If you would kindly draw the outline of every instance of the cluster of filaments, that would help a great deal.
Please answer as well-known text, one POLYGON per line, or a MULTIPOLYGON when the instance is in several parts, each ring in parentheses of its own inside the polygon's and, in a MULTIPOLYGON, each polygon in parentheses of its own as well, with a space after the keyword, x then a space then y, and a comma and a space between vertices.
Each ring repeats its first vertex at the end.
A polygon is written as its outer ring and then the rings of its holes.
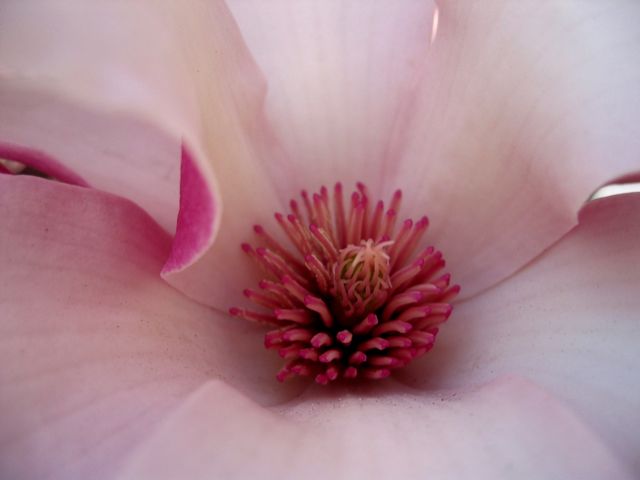
POLYGON ((276 220, 295 250, 286 247, 258 225, 253 228, 263 245, 255 249, 244 243, 241 248, 262 267, 267 277, 259 283, 259 290, 246 289, 244 295, 263 310, 231 308, 230 314, 273 327, 265 336, 265 348, 276 350, 286 363, 276 376, 281 382, 294 375, 313 376, 316 382, 324 385, 339 378, 352 379, 357 377, 381 379, 426 353, 433 347, 440 324, 446 321, 452 311, 451 301, 460 291, 459 285, 450 286, 450 274, 439 274, 445 264, 442 254, 430 246, 414 254, 428 226, 428 220, 425 216, 415 223, 407 219, 396 228, 402 193, 396 191, 387 209, 381 200, 374 207, 364 185, 359 183, 347 209, 344 204, 342 185, 337 183, 331 200, 326 187, 311 196, 303 190, 302 205, 291 199, 289 215, 275 214, 276 220))

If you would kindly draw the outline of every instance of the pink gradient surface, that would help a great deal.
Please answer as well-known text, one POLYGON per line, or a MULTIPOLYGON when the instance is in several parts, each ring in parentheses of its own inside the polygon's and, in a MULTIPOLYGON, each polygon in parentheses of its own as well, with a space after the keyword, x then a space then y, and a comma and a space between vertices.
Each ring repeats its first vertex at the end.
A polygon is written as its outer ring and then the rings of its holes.
POLYGON ((215 217, 217 210, 211 190, 204 179, 189 149, 183 144, 180 183, 180 203, 176 231, 170 255, 162 270, 162 274, 169 274, 182 269, 197 259, 211 240, 215 217))
MULTIPOLYGON (((0 158, 20 162, 53 178, 59 181, 79 186, 88 187, 88 182, 62 163, 47 153, 35 149, 12 144, 4 142, 0 142, 0 158)), ((2 172, 3 168, 0 164, 0 172, 2 172)))

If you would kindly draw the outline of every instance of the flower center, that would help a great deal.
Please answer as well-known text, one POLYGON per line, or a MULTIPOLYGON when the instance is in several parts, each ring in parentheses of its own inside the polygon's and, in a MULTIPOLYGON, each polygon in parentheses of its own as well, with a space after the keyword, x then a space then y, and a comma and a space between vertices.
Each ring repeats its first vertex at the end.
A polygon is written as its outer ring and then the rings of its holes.
POLYGON ((390 257, 386 250, 393 242, 389 241, 376 243, 372 238, 366 240, 362 240, 358 246, 350 245, 340 250, 338 259, 333 265, 333 285, 331 291, 337 301, 332 303, 336 311, 341 313, 340 318, 342 322, 348 324, 348 319, 356 319, 366 313, 372 312, 379 308, 385 301, 392 286, 390 279, 390 257))
POLYGON ((259 290, 248 289, 243 292, 249 300, 261 307, 262 311, 233 307, 230 314, 273 327, 265 336, 265 348, 276 349, 286 363, 276 376, 281 382, 294 375, 313 376, 318 384, 326 384, 339 378, 352 379, 358 377, 380 379, 389 376, 392 370, 406 365, 433 348, 439 325, 447 320, 453 309, 449 302, 459 293, 459 285, 450 286, 450 274, 438 275, 445 264, 442 254, 430 246, 414 255, 429 224, 426 216, 415 223, 406 219, 396 231, 395 225, 402 195, 398 189, 386 210, 382 200, 372 206, 365 186, 359 182, 347 210, 344 205, 342 186, 338 182, 334 189, 332 203, 325 187, 312 196, 302 191, 302 207, 294 200, 290 201, 291 213, 285 216, 276 212, 275 219, 295 250, 286 247, 258 224, 253 228, 263 245, 255 249, 245 242, 242 249, 263 268, 266 276, 259 284, 259 290))

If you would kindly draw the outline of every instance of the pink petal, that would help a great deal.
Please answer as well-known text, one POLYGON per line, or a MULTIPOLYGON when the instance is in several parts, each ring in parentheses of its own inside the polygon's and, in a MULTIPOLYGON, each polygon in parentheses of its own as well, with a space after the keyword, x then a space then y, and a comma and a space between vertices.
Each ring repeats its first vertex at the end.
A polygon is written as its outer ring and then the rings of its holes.
POLYGON ((228 283, 213 278, 212 271, 228 264, 224 277, 241 276, 233 291, 248 283, 244 271, 225 259, 236 257, 243 234, 250 231, 251 224, 275 210, 279 204, 259 162, 267 162, 273 150, 278 150, 260 114, 264 85, 223 2, 86 2, 78 0, 62 4, 47 2, 8 2, 0 19, 0 61, 4 67, 0 80, 0 108, 4 114, 0 127, 0 143, 42 152, 73 170, 93 186, 135 200, 169 231, 174 231, 178 209, 178 188, 183 148, 189 153, 189 181, 181 179, 183 186, 191 186, 197 175, 198 191, 181 191, 179 220, 176 244, 163 272, 167 279, 200 300, 221 306, 228 283), (204 255, 212 244, 219 225, 226 232, 214 254, 204 255), (216 187, 212 170, 223 180, 216 187), (230 206, 224 214, 220 197, 230 206), (186 268, 199 262, 195 269, 186 268))
POLYGON ((185 478, 193 479, 300 478, 371 479, 394 478, 480 479, 507 478, 548 479, 582 478, 586 479, 629 478, 595 436, 560 403, 538 388, 522 380, 506 379, 475 390, 454 393, 434 392, 422 396, 396 386, 386 391, 355 391, 341 396, 309 394, 295 403, 282 406, 273 412, 263 409, 221 382, 211 382, 194 394, 183 405, 134 456, 120 480, 147 478, 162 479, 185 478))
POLYGON ((272 379, 278 367, 267 352, 260 350, 262 332, 190 301, 161 280, 158 275, 170 248, 170 237, 144 212, 128 201, 107 194, 30 177, 12 177, 4 175, 0 177, 0 264, 0 303, 2 310, 0 329, 0 473, 1 478, 109 478, 130 451, 170 409, 201 383, 213 378, 222 378, 262 403, 273 403, 296 393, 295 384, 288 391, 272 379))
POLYGON ((189 79, 183 68, 180 49, 171 33, 180 23, 163 25, 167 13, 158 8, 109 3, 68 2, 61 4, 16 1, 5 4, 0 22, 0 59, 4 67, 0 81, 0 103, 3 113, 0 137, 3 143, 44 152, 74 171, 93 186, 130 198, 141 205, 171 231, 174 227, 177 210, 180 138, 184 134, 194 138, 194 94, 186 86, 189 79), (149 42, 153 42, 155 48, 149 49, 149 42))
POLYGON ((269 165, 271 177, 286 200, 301 188, 316 188, 321 184, 332 184, 339 180, 350 186, 362 179, 377 193, 387 184, 383 175, 398 162, 397 150, 389 151, 393 126, 402 119, 403 112, 415 86, 416 75, 428 49, 432 24, 433 2, 393 1, 281 0, 265 2, 260 0, 231 0, 229 5, 250 50, 265 75, 268 87, 264 109, 285 151, 286 157, 269 165))
MULTIPOLYGON (((62 182, 83 186, 89 186, 85 180, 56 159, 43 152, 25 148, 5 143, 0 143, 0 158, 11 158, 10 162, 20 166, 21 171, 27 165, 47 176, 62 182)), ((4 168, 1 163, 0 168, 4 168)))
POLYGON ((405 114, 413 119, 397 126, 394 150, 404 146, 401 162, 390 164, 385 176, 407 190, 406 198, 414 217, 427 211, 432 221, 431 240, 443 250, 456 281, 462 283, 464 295, 471 295, 514 272, 576 224, 576 212, 589 195, 603 183, 627 173, 640 171, 640 63, 637 59, 640 43, 637 26, 640 21, 640 3, 633 0, 615 0, 604 3, 575 0, 556 2, 493 0, 470 1, 447 0, 440 2, 438 33, 425 61, 419 91, 405 114))
POLYGON ((640 471, 640 459, 637 454, 640 448, 640 349, 640 295, 640 193, 593 200, 580 214, 580 225, 523 271, 491 290, 457 306, 448 324, 441 331, 436 348, 403 379, 426 389, 449 388, 478 384, 504 374, 523 375, 537 382, 563 399, 624 459, 630 464, 636 473, 640 471))
POLYGON ((183 145, 182 150, 181 172, 180 177, 180 208, 177 221, 176 232, 172 245, 171 253, 164 266, 162 272, 165 276, 183 269, 193 263, 211 244, 214 233, 214 225, 219 218, 218 206, 210 194, 207 183, 201 175, 193 156, 187 147, 183 145))

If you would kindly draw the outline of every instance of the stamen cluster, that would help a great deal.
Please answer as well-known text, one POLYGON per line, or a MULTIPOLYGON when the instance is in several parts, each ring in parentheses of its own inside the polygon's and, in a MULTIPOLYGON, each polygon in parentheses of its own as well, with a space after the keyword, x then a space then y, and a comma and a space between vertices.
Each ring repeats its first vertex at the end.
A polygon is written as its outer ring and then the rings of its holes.
POLYGON ((263 246, 255 248, 245 243, 241 248, 265 270, 266 278, 259 282, 259 290, 246 289, 244 295, 265 311, 233 307, 230 314, 273 327, 265 336, 265 348, 276 349, 286 363, 276 376, 281 382, 294 375, 313 376, 317 383, 325 385, 339 378, 352 379, 358 377, 377 379, 388 377, 393 369, 402 367, 429 351, 434 344, 439 325, 447 320, 452 311, 451 301, 460 291, 459 285, 450 286, 450 274, 438 275, 445 264, 442 254, 429 245, 412 258, 428 226, 427 216, 414 223, 407 219, 395 230, 402 195, 400 190, 396 191, 387 210, 381 200, 373 207, 365 185, 358 183, 347 212, 344 205, 342 185, 337 183, 331 200, 325 187, 312 196, 302 190, 302 207, 294 200, 290 201, 291 214, 275 213, 275 219, 295 249, 291 250, 266 232, 260 224, 253 227, 263 246))

